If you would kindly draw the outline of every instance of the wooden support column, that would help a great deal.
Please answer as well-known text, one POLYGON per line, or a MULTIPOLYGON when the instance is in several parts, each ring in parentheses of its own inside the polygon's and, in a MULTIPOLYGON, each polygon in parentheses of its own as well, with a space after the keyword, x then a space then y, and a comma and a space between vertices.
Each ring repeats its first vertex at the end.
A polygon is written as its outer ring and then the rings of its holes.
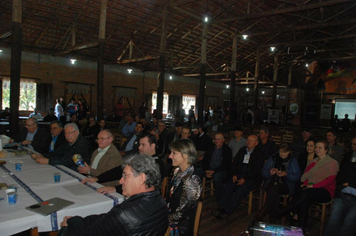
POLYGON ((98 49, 98 53, 97 74, 97 113, 98 117, 102 117, 104 110, 103 112, 104 107, 103 102, 104 104, 104 63, 105 41, 105 32, 106 26, 107 4, 107 0, 101 0, 101 6, 100 17, 99 30, 98 49))
POLYGON ((230 87, 230 91, 229 118, 229 122, 232 126, 233 125, 236 123, 235 116, 236 118, 236 113, 235 94, 235 90, 236 66, 237 49, 238 41, 238 37, 236 34, 233 40, 232 55, 231 74, 230 87))
POLYGON ((22 41, 22 0, 13 0, 12 15, 12 35, 13 39, 11 47, 11 62, 10 77, 11 81, 10 90, 10 114, 9 121, 10 133, 11 137, 15 137, 19 132, 19 105, 20 89, 21 67, 21 63, 22 41))
POLYGON ((272 99, 272 109, 276 109, 276 103, 277 87, 278 70, 278 57, 276 53, 274 56, 274 65, 273 82, 272 99))
POLYGON ((162 28, 160 46, 159 67, 157 90, 157 103, 156 110, 157 108, 157 113, 163 115, 162 113, 163 109, 163 99, 164 87, 165 67, 165 59, 166 47, 167 39, 166 41, 167 35, 167 21, 168 9, 169 1, 165 6, 163 10, 162 19, 162 28))
POLYGON ((290 61, 288 75, 288 88, 292 87, 291 86, 292 80, 292 61, 290 61))
POLYGON ((261 49, 257 48, 256 53, 256 57, 255 72, 254 89, 254 105, 253 107, 255 111, 257 110, 258 106, 258 86, 260 70, 260 50, 261 49))
POLYGON ((198 103, 198 123, 202 126, 203 126, 204 118, 203 109, 204 111, 205 95, 206 75, 206 63, 207 43, 207 39, 208 23, 204 22, 203 25, 202 40, 201 53, 200 74, 199 96, 198 103))

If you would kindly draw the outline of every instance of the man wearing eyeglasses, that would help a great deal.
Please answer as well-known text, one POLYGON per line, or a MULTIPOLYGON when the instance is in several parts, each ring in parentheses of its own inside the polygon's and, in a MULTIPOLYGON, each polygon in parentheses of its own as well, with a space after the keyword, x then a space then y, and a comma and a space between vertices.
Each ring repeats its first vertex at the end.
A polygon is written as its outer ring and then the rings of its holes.
MULTIPOLYGON (((79 165, 78 170, 79 174, 80 173, 89 175, 93 177, 96 177, 105 172, 121 165, 122 165, 123 161, 122 157, 120 153, 117 149, 112 143, 113 137, 112 133, 109 130, 105 129, 98 133, 97 140, 98 146, 99 148, 95 150, 91 158, 90 167, 86 162, 84 167, 79 165)), ((119 184, 118 180, 107 182, 102 184, 106 186, 114 186, 119 184)))
POLYGON ((38 122, 36 118, 35 117, 31 117, 26 120, 26 122, 25 127, 15 139, 10 140, 10 142, 18 142, 22 145, 26 146, 33 150, 41 153, 43 152, 47 152, 50 145, 51 140, 51 136, 49 132, 48 132, 44 129, 38 127, 38 122))
POLYGON ((66 140, 66 143, 53 152, 51 153, 46 153, 42 155, 38 154, 32 154, 31 157, 38 163, 42 164, 59 165, 63 165, 74 170, 77 170, 77 166, 72 159, 73 154, 79 154, 83 159, 83 161, 89 163, 91 156, 92 152, 92 148, 88 140, 79 134, 79 130, 77 125, 73 123, 67 123, 64 128, 64 132, 66 140))

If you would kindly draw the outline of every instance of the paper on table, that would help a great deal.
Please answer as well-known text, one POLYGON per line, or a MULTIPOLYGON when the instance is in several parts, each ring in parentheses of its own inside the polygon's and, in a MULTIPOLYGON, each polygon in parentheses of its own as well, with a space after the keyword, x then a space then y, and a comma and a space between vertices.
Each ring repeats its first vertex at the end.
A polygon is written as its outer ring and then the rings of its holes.
POLYGON ((89 188, 89 187, 82 184, 74 184, 76 185, 63 186, 63 188, 70 192, 72 194, 76 196, 85 195, 92 193, 93 193, 93 189, 89 188))

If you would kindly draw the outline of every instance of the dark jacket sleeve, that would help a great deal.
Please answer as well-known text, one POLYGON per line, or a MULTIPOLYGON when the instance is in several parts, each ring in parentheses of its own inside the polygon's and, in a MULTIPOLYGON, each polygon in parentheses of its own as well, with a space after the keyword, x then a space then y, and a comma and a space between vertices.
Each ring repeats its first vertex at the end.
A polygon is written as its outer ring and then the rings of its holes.
POLYGON ((232 152, 231 148, 224 144, 222 148, 223 148, 221 155, 221 165, 214 171, 217 172, 225 170, 228 172, 230 172, 230 167, 232 163, 232 152))
POLYGON ((64 131, 62 131, 58 137, 54 147, 54 150, 56 150, 61 146, 66 143, 66 140, 64 135, 64 131))
MULTIPOLYGON (((230 167, 232 163, 232 150, 227 145, 223 144, 221 154, 221 164, 218 168, 214 169, 214 173, 225 170, 228 172, 229 175, 230 171, 230 167)), ((203 163, 203 167, 204 171, 207 170, 209 170, 210 161, 212 157, 213 151, 213 150, 209 153, 210 154, 206 156, 207 158, 204 157, 203 163)))
POLYGON ((339 189, 346 187, 342 185, 345 183, 348 183, 348 186, 355 188, 356 188, 356 163, 352 163, 351 161, 352 157, 352 152, 347 154, 346 154, 344 158, 344 161, 337 176, 337 182, 339 189))
POLYGON ((252 160, 249 161, 251 161, 251 165, 249 168, 250 171, 249 172, 247 176, 245 176, 245 180, 247 181, 249 180, 253 180, 257 182, 261 182, 262 180, 262 170, 264 163, 264 156, 262 152, 258 149, 257 149, 253 151, 251 157, 252 160))
POLYGON ((103 173, 98 176, 97 175, 98 181, 98 183, 102 183, 111 181, 116 180, 120 180, 122 177, 122 173, 123 171, 121 166, 117 166, 119 167, 112 168, 112 169, 107 171, 103 173))
POLYGON ((54 165, 64 165, 74 170, 77 170, 76 166, 71 157, 75 154, 80 154, 82 157, 84 162, 89 163, 90 163, 91 156, 92 152, 92 148, 90 144, 84 137, 80 136, 79 136, 76 142, 71 146, 67 143, 63 145, 58 149, 54 152, 48 154, 49 162, 49 164, 54 165))

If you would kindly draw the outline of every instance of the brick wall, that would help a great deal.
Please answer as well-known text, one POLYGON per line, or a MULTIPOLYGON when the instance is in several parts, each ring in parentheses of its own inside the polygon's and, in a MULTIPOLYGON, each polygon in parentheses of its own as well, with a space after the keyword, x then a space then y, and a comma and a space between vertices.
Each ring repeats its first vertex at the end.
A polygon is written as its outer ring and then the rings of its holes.
MULTIPOLYGON (((73 65, 70 62, 69 58, 54 57, 45 55, 23 52, 22 55, 22 62, 21 73, 22 77, 37 79, 41 83, 49 83, 53 84, 53 106, 54 106, 56 97, 64 96, 66 87, 64 81, 76 82, 92 84, 97 84, 97 74, 96 70, 97 66, 96 62, 78 61, 73 65)), ((117 65, 105 65, 104 84, 104 107, 109 115, 113 106, 113 100, 117 101, 117 98, 113 99, 113 86, 119 86, 132 87, 136 88, 133 106, 136 112, 147 94, 157 90, 157 73, 149 72, 144 73, 139 70, 134 70, 131 75, 127 73, 126 69, 117 65)), ((175 77, 172 80, 166 79, 164 89, 169 95, 194 94, 198 96, 199 92, 199 80, 191 78, 175 77)), ((206 96, 214 96, 219 97, 218 101, 221 106, 224 99, 228 99, 228 95, 223 94, 224 85, 218 83, 207 81, 206 96)), ((10 76, 10 66, 11 54, 10 49, 5 48, 0 55, 0 76, 10 76)), ((92 86, 92 106, 94 113, 96 113, 97 99, 97 95, 96 86, 92 86)), ((39 111, 45 114, 45 111, 39 111)))

